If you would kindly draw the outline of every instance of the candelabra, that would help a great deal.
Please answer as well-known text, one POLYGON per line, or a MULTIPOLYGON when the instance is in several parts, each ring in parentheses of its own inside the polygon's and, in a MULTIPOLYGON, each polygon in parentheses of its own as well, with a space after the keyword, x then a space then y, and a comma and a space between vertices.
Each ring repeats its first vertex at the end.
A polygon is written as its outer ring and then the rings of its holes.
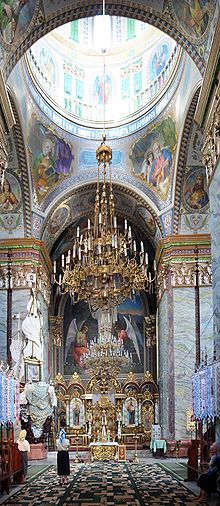
POLYGON ((105 144, 106 138, 103 133, 103 139, 96 152, 96 156, 98 164, 98 174, 95 200, 94 215, 92 220, 88 219, 88 227, 83 235, 77 227, 72 247, 67 253, 62 255, 60 269, 57 273, 57 263, 54 259, 54 281, 59 287, 60 293, 69 293, 73 301, 86 300, 93 311, 99 308, 105 311, 120 304, 127 298, 132 298, 135 293, 144 290, 151 291, 156 274, 156 265, 154 261, 154 277, 148 270, 148 255, 145 251, 143 241, 141 241, 139 251, 136 242, 133 238, 132 230, 125 218, 124 223, 124 229, 118 225, 115 213, 115 205, 113 192, 111 166, 112 154, 111 148, 105 144), (109 175, 109 180, 107 185, 107 166, 109 175), (103 178, 101 185, 100 178, 101 169, 103 178))

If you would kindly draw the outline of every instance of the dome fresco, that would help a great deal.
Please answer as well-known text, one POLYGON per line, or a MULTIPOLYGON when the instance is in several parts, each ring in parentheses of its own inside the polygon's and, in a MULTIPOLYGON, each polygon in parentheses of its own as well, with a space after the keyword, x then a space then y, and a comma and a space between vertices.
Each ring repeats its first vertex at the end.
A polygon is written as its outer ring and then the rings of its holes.
POLYGON ((75 21, 58 28, 35 43, 27 53, 26 64, 31 79, 50 105, 66 118, 88 126, 101 126, 103 122, 103 104, 105 104, 105 120, 109 125, 124 124, 147 111, 162 95, 174 76, 180 60, 180 50, 172 39, 158 30, 144 23, 130 19, 106 16, 111 31, 106 30, 106 34, 111 33, 111 37, 106 36, 104 41, 98 39, 97 33, 103 32, 95 21, 102 22, 102 15, 97 17, 75 21))

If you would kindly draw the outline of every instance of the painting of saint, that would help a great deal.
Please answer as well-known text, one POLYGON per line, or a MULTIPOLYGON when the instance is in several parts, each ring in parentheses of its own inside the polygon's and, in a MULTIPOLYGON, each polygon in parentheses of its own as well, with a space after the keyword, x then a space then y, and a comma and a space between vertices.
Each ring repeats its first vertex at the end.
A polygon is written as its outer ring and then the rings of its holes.
POLYGON ((161 144, 159 142, 155 142, 153 145, 154 160, 152 162, 151 170, 149 176, 149 183, 150 183, 163 193, 167 193, 167 185, 171 167, 172 165, 172 155, 168 147, 161 147, 161 144))
POLYGON ((76 398, 75 398, 71 400, 70 405, 70 417, 69 424, 70 422, 70 427, 79 427, 80 425, 80 414, 82 405, 82 401, 80 399, 76 398))
POLYGON ((55 171, 55 167, 54 152, 55 146, 53 142, 52 142, 50 138, 46 138, 43 143, 42 148, 42 153, 34 160, 33 168, 36 174, 37 182, 37 189, 40 194, 43 195, 49 190, 49 185, 55 181, 56 176, 55 171))
POLYGON ((177 143, 176 126, 173 118, 169 116, 163 120, 158 124, 154 125, 147 135, 139 139, 135 143, 132 148, 130 157, 132 161, 134 173, 136 175, 164 200, 167 196, 170 185, 174 164, 174 157, 177 143))
POLYGON ((155 235, 156 231, 156 224, 154 219, 151 213, 146 209, 147 208, 141 207, 138 209, 138 213, 141 219, 147 227, 148 231, 150 234, 151 235, 155 235))
POLYGON ((154 408, 152 403, 148 402, 144 402, 142 406, 142 418, 144 429, 146 432, 151 431, 152 425, 154 422, 154 408))
POLYGON ((135 398, 131 397, 130 397, 126 399, 125 404, 126 411, 125 416, 126 419, 127 417, 127 421, 126 425, 135 425, 136 421, 136 416, 137 402, 135 398))
POLYGON ((48 82, 55 84, 56 76, 56 66, 52 57, 49 53, 47 49, 43 47, 41 50, 40 55, 40 59, 41 69, 44 75, 48 82))
POLYGON ((187 208, 194 210, 201 210, 205 208, 209 203, 209 198, 208 196, 205 175, 205 171, 199 170, 201 171, 194 171, 187 179, 184 188, 184 200, 187 208))
POLYGON ((10 44, 18 40, 24 33, 27 29, 33 16, 35 8, 35 0, 5 0, 0 2, 0 33, 3 39, 6 43, 10 44))
POLYGON ((34 123, 31 129, 29 140, 29 144, 33 160, 33 169, 35 185, 36 190, 39 201, 43 199, 51 188, 59 181, 60 177, 69 175, 73 158, 73 156, 70 145, 63 140, 59 138, 51 131, 45 128, 44 125, 38 123, 34 123))
POLYGON ((1 191, 0 196, 0 208, 1 212, 10 212, 15 211, 18 207, 20 203, 21 197, 20 193, 21 194, 19 185, 17 181, 11 174, 7 174, 4 181, 2 193, 1 191))
POLYGON ((70 212, 70 210, 68 206, 63 205, 57 209, 56 210, 52 215, 48 227, 50 234, 55 235, 59 230, 60 232, 62 228, 66 222, 69 216, 70 212))
POLYGON ((168 60, 169 56, 169 52, 170 52, 168 47, 167 44, 162 44, 157 50, 154 55, 151 62, 150 74, 151 80, 154 80, 157 76, 161 75, 160 74, 164 68, 168 60))
POLYGON ((207 28, 209 20, 211 9, 211 2, 208 0, 173 0, 173 6, 174 12, 183 28, 190 36, 198 38, 202 36, 205 32, 207 28))
POLYGON ((108 104, 111 97, 112 91, 112 82, 109 76, 107 75, 105 76, 102 74, 96 77, 94 84, 94 90, 93 94, 95 100, 98 105, 108 104))

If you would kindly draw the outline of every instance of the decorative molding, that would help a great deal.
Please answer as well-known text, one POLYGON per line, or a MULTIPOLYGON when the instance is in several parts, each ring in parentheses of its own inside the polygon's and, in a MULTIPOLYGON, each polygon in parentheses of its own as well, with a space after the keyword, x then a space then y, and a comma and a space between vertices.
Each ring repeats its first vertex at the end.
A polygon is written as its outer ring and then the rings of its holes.
POLYGON ((213 86, 215 87, 217 77, 216 73, 218 70, 219 61, 220 53, 220 46, 219 42, 220 38, 220 15, 218 18, 212 45, 210 52, 205 74, 204 77, 199 99, 197 107, 195 114, 195 122, 202 127, 207 120, 208 115, 206 110, 210 110, 210 97, 213 92, 213 86))
POLYGON ((52 338, 53 344, 55 347, 61 347, 63 342, 63 317, 54 316, 50 316, 49 318, 51 334, 52 338))
POLYGON ((0 289, 6 290, 5 289, 9 288, 9 278, 10 280, 10 288, 15 289, 27 289, 34 288, 41 293, 47 304, 50 302, 51 288, 50 282, 51 262, 44 245, 41 241, 37 241, 26 239, 12 239, 7 241, 3 240, 0 240, 0 289))
POLYGON ((186 165, 190 135, 192 133, 193 125, 193 120, 198 99, 200 90, 200 88, 198 88, 194 95, 189 108, 186 118, 179 151, 179 156, 178 161, 176 182, 175 193, 174 209, 173 216, 173 233, 178 234, 180 212, 181 198, 182 183, 186 165))
POLYGON ((10 96, 13 113, 16 121, 15 125, 13 129, 13 133, 16 151, 18 161, 18 165, 22 175, 22 191, 24 211, 23 212, 24 225, 25 235, 28 237, 32 237, 32 207, 30 189, 29 180, 28 175, 29 173, 27 169, 28 165, 26 155, 25 145, 23 137, 22 130, 17 110, 15 106, 15 102, 14 97, 10 96))
MULTIPOLYGON (((209 126, 205 133, 205 141, 202 150, 204 165, 205 163, 208 183, 210 183, 216 167, 220 157, 220 82, 217 89, 216 87, 216 92, 212 102, 213 102, 214 106, 211 117, 209 122, 209 126)), ((220 72, 219 74, 219 80, 220 78, 220 72)))
POLYGON ((212 286, 211 255, 211 251, 210 234, 201 236, 174 236, 161 241, 159 254, 157 282, 157 297, 158 303, 166 290, 182 287, 208 286, 212 286))
MULTIPOLYGON (((47 16, 47 21, 43 22, 43 15, 40 16, 40 24, 36 22, 32 24, 32 30, 19 41, 18 45, 12 46, 4 69, 7 78, 14 67, 19 60, 30 47, 34 43, 52 30, 66 23, 85 17, 89 17, 102 14, 102 4, 101 0, 88 0, 75 2, 65 6, 64 2, 61 2, 61 8, 47 16)), ((190 56, 203 75, 205 67, 205 62, 199 53, 199 49, 181 29, 181 26, 166 14, 157 11, 146 5, 140 3, 127 1, 128 2, 115 2, 112 0, 106 5, 106 14, 112 16, 118 16, 136 19, 150 24, 172 37, 190 56)), ((35 14, 37 21, 37 11, 35 14)))

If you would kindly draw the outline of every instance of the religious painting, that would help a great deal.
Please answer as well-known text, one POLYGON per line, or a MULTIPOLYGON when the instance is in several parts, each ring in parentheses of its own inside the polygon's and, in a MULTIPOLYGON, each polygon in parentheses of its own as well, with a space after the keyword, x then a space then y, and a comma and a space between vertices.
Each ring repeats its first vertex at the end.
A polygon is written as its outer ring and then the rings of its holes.
POLYGON ((125 401, 123 407, 123 424, 126 426, 133 426, 138 425, 138 405, 137 401, 135 397, 128 397, 125 401))
POLYGON ((139 216, 146 226, 150 235, 153 236, 155 235, 156 231, 156 224, 154 219, 151 213, 146 209, 147 208, 142 207, 138 208, 137 212, 139 216))
POLYGON ((189 0, 191 1, 183 0, 172 0, 173 7, 173 11, 177 18, 181 26, 186 33, 191 37, 196 38, 200 38, 205 32, 207 28, 212 8, 210 0, 189 0))
POLYGON ((40 51, 40 61, 41 71, 46 79, 49 83, 55 84, 56 78, 56 63, 55 63, 53 58, 48 49, 48 48, 43 47, 40 51))
POLYGON ((4 42, 8 44, 11 44, 15 42, 22 36, 27 29, 32 19, 35 9, 35 0, 0 0, 0 34, 4 42))
POLYGON ((195 170, 189 174, 185 181, 183 192, 183 202, 186 209, 190 211, 203 211, 207 209, 209 202, 205 170, 204 168, 200 168, 195 170))
POLYGON ((83 425, 84 421, 84 406, 82 400, 78 398, 74 398, 70 401, 69 412, 69 426, 72 427, 80 427, 83 425))
POLYGON ((118 462, 126 462, 126 445, 119 445, 118 448, 118 462))
POLYGON ((61 231, 68 219, 70 214, 70 209, 67 205, 63 205, 59 207, 58 207, 52 215, 49 222, 48 227, 50 234, 55 235, 59 232, 61 231))
POLYGON ((167 44, 162 44, 162 45, 158 47, 152 58, 150 65, 150 77, 152 81, 157 78, 165 67, 170 55, 170 50, 167 44))
POLYGON ((25 383, 27 383, 33 381, 37 382, 41 381, 41 364, 39 360, 33 359, 31 358, 32 357, 25 359, 25 383))
POLYGON ((146 433, 150 432, 151 434, 151 429, 154 422, 154 407, 153 402, 149 400, 145 400, 142 404, 142 422, 144 430, 146 433))
POLYGON ((166 200, 171 183, 173 171, 177 139, 175 121, 170 116, 155 125, 154 125, 147 135, 139 139, 132 147, 131 153, 130 157, 133 165, 133 170, 134 174, 154 191, 161 199, 166 200))
MULTIPOLYGON (((88 375, 84 358, 88 352, 89 345, 97 339, 98 333, 98 311, 94 312, 90 311, 89 306, 85 301, 80 301, 73 306, 68 299, 65 307, 64 320, 64 374, 68 375, 76 372, 80 374, 88 375)), ((121 373, 127 373, 131 370, 136 373, 143 373, 145 365, 144 330, 144 309, 141 298, 138 296, 134 302, 128 299, 117 308, 117 318, 113 327, 113 333, 117 340, 123 343, 124 350, 127 351, 131 358, 132 364, 122 368, 121 373)))
POLYGON ((96 104, 99 105, 103 105, 103 104, 107 105, 110 101, 112 97, 112 83, 111 78, 107 75, 104 76, 104 74, 101 74, 97 75, 94 82, 93 95, 96 104))
POLYGON ((47 128, 42 124, 36 121, 34 122, 30 131, 29 145, 32 155, 32 167, 35 186, 38 199, 40 203, 54 185, 55 185, 71 173, 71 166, 73 159, 72 147, 63 139, 59 138, 53 131, 47 128))
POLYGON ((3 213, 9 213, 7 212, 14 213, 20 207, 21 201, 21 191, 19 183, 17 179, 10 173, 6 173, 3 185, 3 189, 1 193, 0 194, 0 212, 3 213))

